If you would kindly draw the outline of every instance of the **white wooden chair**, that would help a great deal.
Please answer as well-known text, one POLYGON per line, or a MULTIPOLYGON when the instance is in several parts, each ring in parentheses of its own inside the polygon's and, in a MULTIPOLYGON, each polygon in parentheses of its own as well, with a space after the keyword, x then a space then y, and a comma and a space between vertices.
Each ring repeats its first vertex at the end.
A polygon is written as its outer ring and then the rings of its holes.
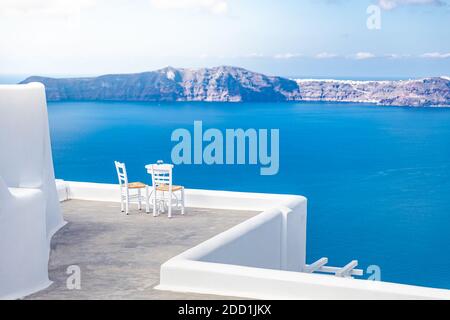
POLYGON ((151 164, 151 170, 153 190, 152 198, 153 206, 153 216, 157 216, 161 212, 160 208, 157 209, 158 204, 162 204, 163 209, 166 205, 168 208, 168 218, 172 218, 172 206, 179 207, 181 210, 181 214, 184 215, 185 211, 185 201, 184 188, 183 186, 173 185, 172 182, 173 164, 151 164), (181 194, 179 199, 177 195, 178 191, 181 194), (160 196, 158 199, 158 194, 160 196))
POLYGON ((147 185, 143 183, 139 182, 135 182, 129 183, 125 164, 115 161, 115 165, 117 173, 120 186, 121 206, 121 211, 127 214, 129 213, 129 203, 138 203, 138 210, 142 210, 142 202, 145 202, 146 208, 146 213, 149 213, 149 199, 150 199, 147 185), (129 194, 131 190, 135 190, 138 192, 134 194, 129 194), (145 195, 142 195, 142 189, 145 189, 145 195))

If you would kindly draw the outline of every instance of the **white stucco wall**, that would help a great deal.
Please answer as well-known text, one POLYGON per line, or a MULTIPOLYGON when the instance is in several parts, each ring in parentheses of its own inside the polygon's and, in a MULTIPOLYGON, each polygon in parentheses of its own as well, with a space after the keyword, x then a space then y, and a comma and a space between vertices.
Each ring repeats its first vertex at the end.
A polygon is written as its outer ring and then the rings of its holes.
POLYGON ((302 272, 304 264, 306 239, 306 202, 299 198, 286 202, 280 201, 276 207, 266 210, 257 216, 230 229, 169 260, 161 266, 160 284, 156 289, 184 292, 190 292, 260 299, 450 299, 450 290, 446 290, 359 279, 338 278, 332 275, 314 274, 302 272))
POLYGON ((274 269, 281 269, 281 263, 282 230, 283 222, 283 218, 281 214, 275 210, 271 210, 261 217, 256 217, 252 219, 245 224, 241 224, 231 230, 221 235, 219 241, 211 241, 209 245, 207 249, 201 252, 196 253, 196 260, 201 261, 263 268, 274 269), (260 239, 264 239, 264 245, 261 245, 260 239))
MULTIPOLYGON (((392 283, 340 278, 331 275, 313 274, 301 272, 305 263, 306 251, 306 234, 307 202, 305 198, 300 196, 250 193, 186 189, 187 205, 191 207, 262 211, 258 215, 170 259, 161 266, 160 284, 156 289, 261 299, 450 299, 450 290, 437 289, 392 283)), ((119 202, 119 185, 76 182, 66 182, 66 188, 70 199, 119 202)))
POLYGON ((0 298, 17 298, 36 291, 50 285, 47 269, 51 237, 64 223, 60 210, 55 183, 52 159, 47 110, 44 85, 37 83, 33 83, 25 85, 0 85, 0 298))

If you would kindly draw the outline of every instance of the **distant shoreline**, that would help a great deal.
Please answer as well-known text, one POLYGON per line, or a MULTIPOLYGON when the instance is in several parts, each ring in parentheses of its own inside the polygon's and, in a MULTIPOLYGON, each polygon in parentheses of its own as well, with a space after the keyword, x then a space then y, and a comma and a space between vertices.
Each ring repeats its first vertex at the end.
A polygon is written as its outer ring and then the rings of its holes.
POLYGON ((405 106, 383 105, 367 102, 341 101, 309 100, 304 99, 305 100, 292 101, 272 102, 268 101, 266 102, 250 102, 246 101, 242 102, 210 101, 162 101, 118 100, 52 100, 48 100, 48 104, 81 103, 99 103, 110 104, 117 103, 149 104, 166 105, 187 103, 194 104, 231 104, 235 105, 256 104, 271 104, 275 103, 282 104, 305 104, 309 103, 320 104, 336 104, 345 106, 346 105, 354 105, 372 107, 398 108, 419 109, 450 109, 450 105, 445 105, 437 106, 433 105, 427 106, 428 105, 420 106, 405 106))
POLYGON ((20 83, 37 82, 45 83, 48 101, 76 100, 81 101, 139 101, 174 102, 178 101, 191 102, 197 101, 206 102, 275 102, 302 101, 364 103, 389 106, 424 107, 450 107, 450 78, 446 76, 409 80, 344 80, 322 79, 292 79, 261 74, 237 67, 225 66, 212 68, 188 69, 167 67, 156 71, 131 74, 113 74, 96 77, 68 78, 52 78, 35 76, 27 78, 20 83))

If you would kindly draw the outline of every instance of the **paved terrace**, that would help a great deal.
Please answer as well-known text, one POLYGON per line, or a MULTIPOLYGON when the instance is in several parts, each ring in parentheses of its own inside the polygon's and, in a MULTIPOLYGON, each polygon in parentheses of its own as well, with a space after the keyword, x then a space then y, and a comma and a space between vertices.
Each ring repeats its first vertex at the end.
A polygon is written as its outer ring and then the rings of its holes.
POLYGON ((256 212, 187 208, 185 217, 177 214, 170 220, 165 214, 155 218, 150 214, 148 215, 133 208, 128 216, 120 214, 120 204, 116 203, 70 200, 62 203, 64 217, 68 224, 59 231, 53 238, 51 246, 51 255, 49 265, 49 276, 54 283, 47 289, 27 297, 27 299, 215 299, 224 297, 185 293, 177 293, 157 290, 153 289, 159 282, 160 265, 172 257, 257 214, 256 212), (68 290, 66 284, 67 276, 66 271, 69 265, 78 265, 81 269, 81 290, 68 290))

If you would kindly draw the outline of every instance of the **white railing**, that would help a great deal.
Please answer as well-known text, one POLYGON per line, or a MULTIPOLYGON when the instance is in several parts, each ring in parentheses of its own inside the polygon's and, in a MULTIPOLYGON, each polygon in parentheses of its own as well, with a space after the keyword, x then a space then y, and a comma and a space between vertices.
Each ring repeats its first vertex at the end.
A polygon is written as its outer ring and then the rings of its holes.
POLYGON ((363 270, 359 269, 354 269, 358 266, 358 261, 354 260, 349 263, 341 268, 337 267, 325 266, 328 262, 328 258, 324 257, 309 265, 305 265, 303 272, 310 273, 318 272, 320 273, 333 274, 338 277, 342 277, 347 278, 354 276, 363 276, 363 270))

